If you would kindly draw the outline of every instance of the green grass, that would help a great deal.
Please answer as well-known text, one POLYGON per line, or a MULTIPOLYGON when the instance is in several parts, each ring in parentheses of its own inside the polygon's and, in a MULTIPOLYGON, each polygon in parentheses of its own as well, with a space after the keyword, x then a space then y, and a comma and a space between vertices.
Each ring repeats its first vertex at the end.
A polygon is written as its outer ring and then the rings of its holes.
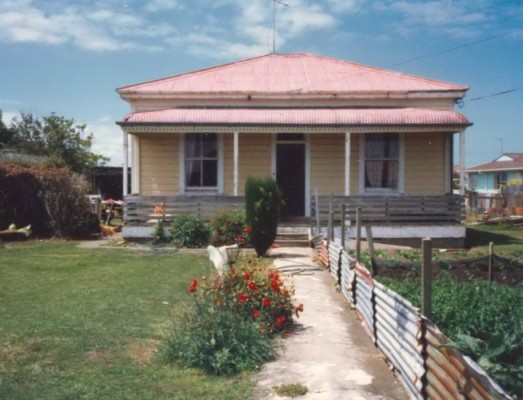
POLYGON ((251 391, 251 377, 248 373, 231 378, 210 377, 196 370, 184 369, 164 363, 157 355, 175 317, 181 309, 183 302, 188 300, 187 289, 192 279, 210 273, 208 258, 196 255, 143 253, 129 250, 79 249, 72 243, 44 243, 32 242, 0 249, 0 399, 141 399, 247 399, 251 391))
POLYGON ((488 253, 488 247, 490 242, 494 243, 496 253, 503 253, 510 254, 522 249, 523 243, 523 227, 516 227, 511 224, 500 224, 498 225, 479 225, 467 227, 467 245, 479 253, 486 254, 488 253))

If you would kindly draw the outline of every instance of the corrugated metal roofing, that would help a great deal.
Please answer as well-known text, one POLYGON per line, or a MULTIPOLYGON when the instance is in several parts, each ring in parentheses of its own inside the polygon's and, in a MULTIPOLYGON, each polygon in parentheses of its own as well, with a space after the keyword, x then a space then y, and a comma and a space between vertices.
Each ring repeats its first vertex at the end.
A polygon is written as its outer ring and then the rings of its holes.
POLYGON ((238 93, 261 94, 354 93, 364 92, 464 92, 468 87, 429 79, 326 57, 303 53, 298 54, 272 54, 245 60, 157 80, 123 87, 116 90, 121 94, 193 94, 202 93, 215 94, 238 93))
POLYGON ((133 113, 126 116, 119 124, 175 124, 179 125, 196 124, 225 125, 320 125, 386 125, 392 126, 401 125, 444 125, 465 126, 470 124, 465 116, 457 112, 449 110, 435 110, 408 108, 366 109, 271 109, 260 108, 256 109, 200 108, 177 108, 167 110, 133 113))
POLYGON ((497 160, 490 162, 474 166, 465 170, 468 172, 477 172, 492 171, 515 170, 523 170, 523 153, 505 153, 505 155, 511 158, 513 160, 505 161, 499 161, 497 160))

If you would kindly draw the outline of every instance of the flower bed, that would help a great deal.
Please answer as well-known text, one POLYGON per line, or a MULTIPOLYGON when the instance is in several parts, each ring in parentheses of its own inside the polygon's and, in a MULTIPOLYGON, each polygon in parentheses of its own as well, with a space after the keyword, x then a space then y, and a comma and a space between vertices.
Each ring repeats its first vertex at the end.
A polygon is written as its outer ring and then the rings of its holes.
POLYGON ((220 374, 231 374, 242 370, 255 368, 276 356, 276 352, 272 343, 271 338, 287 329, 304 308, 303 304, 295 305, 293 300, 294 290, 292 282, 285 279, 278 273, 264 267, 259 259, 252 257, 240 259, 236 268, 232 268, 221 276, 213 279, 194 279, 188 289, 194 304, 176 325, 174 332, 167 345, 168 359, 178 360, 189 366, 199 367, 211 373, 220 374))

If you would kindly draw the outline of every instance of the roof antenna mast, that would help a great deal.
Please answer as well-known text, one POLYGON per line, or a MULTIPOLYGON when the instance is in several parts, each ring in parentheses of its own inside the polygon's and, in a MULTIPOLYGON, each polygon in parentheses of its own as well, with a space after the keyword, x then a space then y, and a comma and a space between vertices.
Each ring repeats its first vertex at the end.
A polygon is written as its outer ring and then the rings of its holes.
POLYGON ((276 54, 276 13, 277 5, 280 5, 285 7, 289 7, 289 5, 280 0, 273 0, 273 39, 272 54, 276 54))

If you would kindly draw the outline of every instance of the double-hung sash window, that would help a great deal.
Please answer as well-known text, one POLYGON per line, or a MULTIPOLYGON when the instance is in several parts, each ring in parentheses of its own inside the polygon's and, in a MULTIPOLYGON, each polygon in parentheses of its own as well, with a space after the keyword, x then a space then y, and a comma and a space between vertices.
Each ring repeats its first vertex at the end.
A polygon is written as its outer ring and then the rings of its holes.
POLYGON ((211 189, 217 189, 218 185, 218 138, 216 133, 190 133, 185 135, 185 180, 186 190, 211 189))
POLYGON ((364 187, 365 191, 398 191, 399 182, 400 160, 400 143, 399 134, 395 133, 374 133, 365 135, 364 162, 364 187))

